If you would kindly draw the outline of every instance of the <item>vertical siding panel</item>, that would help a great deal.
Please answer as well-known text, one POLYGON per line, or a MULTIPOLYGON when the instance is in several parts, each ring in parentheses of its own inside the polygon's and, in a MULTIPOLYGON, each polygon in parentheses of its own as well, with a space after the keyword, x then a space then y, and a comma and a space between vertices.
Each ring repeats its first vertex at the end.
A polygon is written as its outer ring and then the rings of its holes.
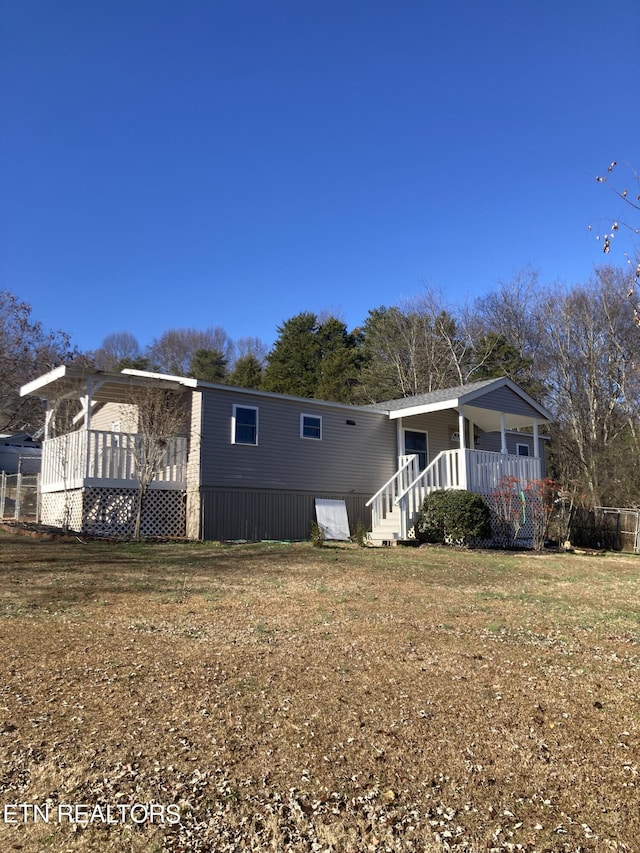
POLYGON ((315 498, 319 497, 345 501, 352 536, 359 520, 370 526, 370 510, 364 506, 369 496, 359 495, 346 495, 233 490, 205 490, 202 495, 204 523, 202 533, 204 538, 210 540, 242 540, 257 541, 267 539, 304 540, 309 538, 311 524, 315 517, 315 498))

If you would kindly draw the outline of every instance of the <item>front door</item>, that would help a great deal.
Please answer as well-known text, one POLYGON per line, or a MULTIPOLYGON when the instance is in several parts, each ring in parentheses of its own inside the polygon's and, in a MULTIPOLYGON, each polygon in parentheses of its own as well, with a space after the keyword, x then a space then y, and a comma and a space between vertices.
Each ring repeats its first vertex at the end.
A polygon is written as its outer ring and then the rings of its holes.
POLYGON ((428 453, 427 436, 426 432, 404 429, 404 449, 405 455, 415 454, 418 456, 419 470, 424 470, 427 466, 428 453))

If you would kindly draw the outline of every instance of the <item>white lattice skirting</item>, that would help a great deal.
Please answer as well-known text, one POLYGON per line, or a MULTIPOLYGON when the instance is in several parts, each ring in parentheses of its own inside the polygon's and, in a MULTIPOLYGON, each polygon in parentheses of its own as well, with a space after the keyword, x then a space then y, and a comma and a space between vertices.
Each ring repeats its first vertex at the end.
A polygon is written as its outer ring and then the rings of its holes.
MULTIPOLYGON (((112 538, 133 536, 138 493, 136 489, 91 488, 84 490, 71 490, 65 493, 45 493, 42 497, 41 519, 44 524, 59 527, 65 527, 89 535, 112 538)), ((141 536, 146 537, 181 537, 185 535, 186 523, 186 493, 175 490, 154 490, 147 491, 144 502, 141 523, 141 536)))

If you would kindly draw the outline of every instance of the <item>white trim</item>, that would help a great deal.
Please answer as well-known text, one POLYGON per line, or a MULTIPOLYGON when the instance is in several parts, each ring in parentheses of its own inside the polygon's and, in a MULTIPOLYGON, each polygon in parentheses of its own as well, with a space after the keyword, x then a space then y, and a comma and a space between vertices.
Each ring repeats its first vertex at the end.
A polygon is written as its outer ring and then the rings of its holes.
POLYGON ((233 445, 248 446, 258 446, 259 409, 257 407, 234 403, 232 406, 231 435, 231 442, 233 445), (252 442, 236 441, 236 413, 238 409, 250 410, 255 412, 255 441, 252 442))
POLYGON ((315 414, 301 412, 300 414, 299 427, 300 425, 299 436, 302 439, 316 441, 321 441, 323 437, 323 431, 322 416, 315 414), (304 418, 310 418, 319 421, 319 436, 304 435, 304 418))
POLYGON ((530 444, 522 442, 516 442, 516 455, 520 457, 532 457, 530 444), (522 454, 520 452, 519 448, 525 448, 527 452, 522 454))

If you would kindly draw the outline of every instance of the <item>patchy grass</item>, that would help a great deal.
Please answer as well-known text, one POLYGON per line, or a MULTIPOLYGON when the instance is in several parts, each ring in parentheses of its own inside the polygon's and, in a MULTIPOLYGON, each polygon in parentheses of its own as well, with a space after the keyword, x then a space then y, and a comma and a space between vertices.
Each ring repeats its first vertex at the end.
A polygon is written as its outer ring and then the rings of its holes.
POLYGON ((50 808, 48 823, 9 809, 13 824, 0 822, 0 849, 34 851, 421 851, 637 851, 640 837, 639 728, 640 561, 634 557, 468 552, 436 548, 363 550, 351 545, 144 545, 41 541, 0 533, 0 751, 0 807, 24 802, 50 808), (99 809, 92 823, 57 822, 58 804, 80 804, 99 809), (153 824, 141 808, 123 821, 113 809, 134 803, 156 808, 153 824), (178 806, 181 823, 160 823, 159 807, 178 806), (114 823, 103 822, 110 804, 114 823))

